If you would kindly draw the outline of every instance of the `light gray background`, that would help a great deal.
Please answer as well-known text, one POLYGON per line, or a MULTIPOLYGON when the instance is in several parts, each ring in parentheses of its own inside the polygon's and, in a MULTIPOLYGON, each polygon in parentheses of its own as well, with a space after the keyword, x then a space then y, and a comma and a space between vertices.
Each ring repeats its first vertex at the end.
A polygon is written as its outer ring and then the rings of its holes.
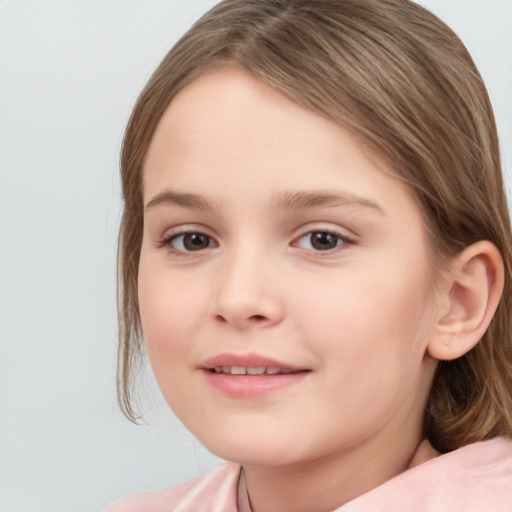
MULTIPOLYGON (((152 71, 176 39, 215 0, 22 0, 0 0, 0 77, 1 249, 0 300, 1 314, 0 395, 1 417, 0 512, 97 512, 117 496, 141 490, 169 486, 191 478, 217 465, 217 460, 207 453, 154 397, 148 419, 154 426, 134 427, 118 413, 115 396, 116 319, 115 314, 115 243, 119 214, 118 156, 123 130, 136 96, 152 71)), ((489 87, 498 120, 505 166, 512 169, 512 0, 424 0, 424 4, 448 22, 466 42, 489 87)))

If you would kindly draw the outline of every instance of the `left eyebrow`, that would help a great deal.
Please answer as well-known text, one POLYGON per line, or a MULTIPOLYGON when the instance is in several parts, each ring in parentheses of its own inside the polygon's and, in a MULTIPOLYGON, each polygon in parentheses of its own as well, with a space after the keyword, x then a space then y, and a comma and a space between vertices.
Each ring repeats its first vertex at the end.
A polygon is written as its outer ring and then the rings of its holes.
POLYGON ((212 205, 202 196, 197 194, 185 193, 181 193, 171 190, 166 190, 154 196, 145 206, 144 209, 146 211, 158 205, 175 205, 190 209, 207 210, 212 210, 212 205))
POLYGON ((380 214, 385 215, 383 208, 375 202, 362 197, 344 192, 335 193, 319 191, 321 192, 284 192, 276 195, 273 202, 278 209, 299 209, 326 206, 336 206, 355 205, 374 210, 380 214))

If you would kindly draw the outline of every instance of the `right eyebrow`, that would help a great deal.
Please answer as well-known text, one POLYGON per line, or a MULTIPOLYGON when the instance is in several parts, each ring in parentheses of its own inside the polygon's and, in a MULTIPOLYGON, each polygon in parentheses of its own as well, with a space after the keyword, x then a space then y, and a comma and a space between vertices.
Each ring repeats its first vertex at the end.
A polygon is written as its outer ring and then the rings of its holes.
POLYGON ((145 211, 159 205, 177 205, 186 208, 204 210, 212 210, 212 207, 208 201, 202 196, 196 194, 186 193, 180 193, 170 190, 165 190, 155 196, 147 202, 144 208, 145 211))
POLYGON ((308 192, 290 192, 286 191, 275 196, 275 204, 277 208, 284 209, 295 209, 310 208, 326 206, 333 206, 356 205, 372 210, 381 214, 385 215, 384 209, 377 203, 363 197, 341 191, 337 192, 314 191, 308 192))

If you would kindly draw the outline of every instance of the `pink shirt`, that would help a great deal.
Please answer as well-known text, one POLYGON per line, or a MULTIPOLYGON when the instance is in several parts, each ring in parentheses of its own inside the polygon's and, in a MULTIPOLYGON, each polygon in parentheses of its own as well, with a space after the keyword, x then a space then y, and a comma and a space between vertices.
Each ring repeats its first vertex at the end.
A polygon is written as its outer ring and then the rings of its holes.
MULTIPOLYGON (((340 507, 332 512, 512 512, 512 441, 500 438, 470 445, 450 453, 439 456, 403 473, 340 507)), ((119 499, 104 512, 244 512, 250 509, 243 487, 239 490, 240 465, 225 463, 202 477, 173 488, 138 494, 119 499)))

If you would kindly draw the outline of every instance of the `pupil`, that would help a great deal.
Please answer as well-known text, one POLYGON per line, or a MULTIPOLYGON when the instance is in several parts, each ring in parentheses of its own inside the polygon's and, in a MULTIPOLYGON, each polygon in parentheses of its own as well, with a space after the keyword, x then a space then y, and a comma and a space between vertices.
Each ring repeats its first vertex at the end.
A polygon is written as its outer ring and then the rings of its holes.
POLYGON ((337 246, 338 241, 337 236, 327 232, 316 232, 312 234, 312 238, 311 242, 313 247, 320 250, 326 250, 331 249, 337 246))
POLYGON ((205 248, 209 246, 209 241, 208 237, 202 234, 198 233, 194 233, 185 235, 183 243, 187 250, 193 251, 205 248))

